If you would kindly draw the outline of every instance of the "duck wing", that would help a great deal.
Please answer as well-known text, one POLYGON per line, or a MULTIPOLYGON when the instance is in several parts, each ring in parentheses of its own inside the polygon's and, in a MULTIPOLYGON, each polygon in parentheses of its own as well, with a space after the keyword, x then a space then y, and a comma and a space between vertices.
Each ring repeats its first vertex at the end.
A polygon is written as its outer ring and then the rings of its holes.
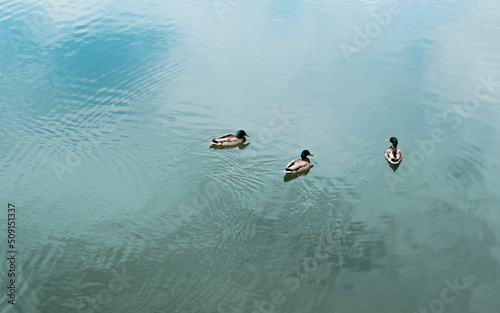
POLYGON ((297 171, 305 167, 309 164, 308 162, 301 159, 294 159, 296 160, 292 160, 286 167, 284 171, 286 173, 292 173, 297 171))
POLYGON ((225 134, 225 135, 215 138, 210 141, 210 143, 217 145, 224 145, 234 143, 237 141, 241 140, 237 138, 235 134, 225 134))

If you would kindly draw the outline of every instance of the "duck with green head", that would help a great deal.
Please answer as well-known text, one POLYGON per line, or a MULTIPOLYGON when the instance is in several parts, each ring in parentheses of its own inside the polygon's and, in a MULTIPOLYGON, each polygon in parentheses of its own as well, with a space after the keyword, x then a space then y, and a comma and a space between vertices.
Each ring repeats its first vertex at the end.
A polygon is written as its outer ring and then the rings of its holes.
POLYGON ((391 164, 395 165, 401 163, 403 156, 402 151, 397 147, 398 143, 398 141, 396 137, 392 137, 388 140, 385 142, 389 142, 393 145, 386 150, 385 155, 386 160, 391 164))
POLYGON ((246 140, 245 136, 250 137, 249 133, 248 135, 244 130, 240 130, 235 134, 227 134, 213 139, 209 141, 211 144, 219 146, 232 146, 237 145, 246 141, 246 140))
POLYGON ((300 177, 300 173, 305 171, 309 169, 310 167, 310 161, 308 157, 306 156, 315 156, 312 154, 307 150, 303 150, 301 154, 301 158, 299 159, 292 160, 286 167, 284 171, 287 174, 298 174, 300 177))

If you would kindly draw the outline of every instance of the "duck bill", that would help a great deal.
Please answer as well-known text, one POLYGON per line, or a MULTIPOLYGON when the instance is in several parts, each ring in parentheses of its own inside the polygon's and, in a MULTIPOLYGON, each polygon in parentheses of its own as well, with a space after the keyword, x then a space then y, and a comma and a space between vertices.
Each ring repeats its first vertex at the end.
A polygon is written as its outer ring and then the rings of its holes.
POLYGON ((245 134, 246 137, 252 137, 248 134, 245 134))
POLYGON ((309 154, 311 156, 315 156, 313 154, 309 154))
POLYGON ((390 142, 390 140, 386 140, 386 142, 390 142))

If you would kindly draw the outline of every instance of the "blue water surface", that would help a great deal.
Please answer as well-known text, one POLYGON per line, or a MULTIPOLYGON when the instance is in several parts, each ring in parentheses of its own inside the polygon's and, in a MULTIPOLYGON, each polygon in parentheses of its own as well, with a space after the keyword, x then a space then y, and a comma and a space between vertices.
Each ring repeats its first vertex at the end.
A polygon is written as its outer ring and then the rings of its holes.
MULTIPOLYGON (((16 204, 17 268, 16 306, 9 305, 6 291, 1 296, 0 312, 370 312, 437 312, 498 313, 500 306, 500 167, 500 1, 367 1, 282 0, 276 1, 221 0, 213 1, 134 1, 0 0, 0 185, 3 213, 0 233, 7 234, 7 203, 16 204), (210 149, 209 139, 244 128, 251 136, 245 149, 210 149), (289 180, 282 169, 305 148, 312 152, 310 173, 289 180), (405 159, 395 173, 382 157, 391 136, 396 136, 405 159)), ((1 282, 7 287, 7 263, 2 261, 1 282)), ((7 259, 7 243, 2 240, 1 259, 7 259)))

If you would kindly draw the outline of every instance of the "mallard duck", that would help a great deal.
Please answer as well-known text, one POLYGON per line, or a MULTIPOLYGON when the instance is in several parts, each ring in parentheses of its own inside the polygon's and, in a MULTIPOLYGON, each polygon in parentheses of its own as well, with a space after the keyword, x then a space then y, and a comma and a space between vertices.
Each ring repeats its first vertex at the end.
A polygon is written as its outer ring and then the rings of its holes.
POLYGON ((315 156, 312 154, 307 150, 303 150, 301 154, 301 158, 299 159, 292 160, 286 167, 284 171, 287 174, 298 174, 300 177, 300 173, 305 171, 309 169, 310 167, 310 160, 306 157, 309 156, 315 156))
POLYGON ((235 134, 227 134, 213 139, 209 141, 211 144, 219 146, 232 146, 237 145, 246 141, 246 140, 245 136, 250 137, 249 133, 248 135, 244 130, 240 130, 235 134))
POLYGON ((392 137, 388 140, 385 142, 389 142, 393 145, 386 150, 385 155, 386 160, 391 164, 395 164, 394 165, 398 164, 402 161, 403 157, 402 151, 398 148, 397 149, 398 141, 396 137, 392 137))

